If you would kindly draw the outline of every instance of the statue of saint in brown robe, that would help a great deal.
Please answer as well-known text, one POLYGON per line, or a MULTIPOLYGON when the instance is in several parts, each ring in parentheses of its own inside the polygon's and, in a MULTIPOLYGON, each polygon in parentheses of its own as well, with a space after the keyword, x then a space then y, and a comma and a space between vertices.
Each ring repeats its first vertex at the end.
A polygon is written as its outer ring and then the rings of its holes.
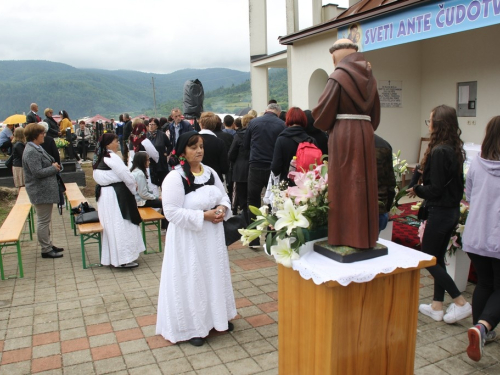
POLYGON ((351 50, 338 62, 334 61, 336 68, 329 78, 317 106, 312 112, 315 121, 314 126, 329 132, 328 187, 329 210, 328 227, 328 244, 333 245, 344 245, 362 249, 375 247, 378 236, 378 195, 376 155, 374 141, 374 133, 380 121, 380 105, 375 77, 373 77, 370 64, 366 62, 362 54, 351 50), (336 119, 340 115, 355 115, 348 119, 336 119), (360 115, 370 116, 370 119, 355 119, 360 115))

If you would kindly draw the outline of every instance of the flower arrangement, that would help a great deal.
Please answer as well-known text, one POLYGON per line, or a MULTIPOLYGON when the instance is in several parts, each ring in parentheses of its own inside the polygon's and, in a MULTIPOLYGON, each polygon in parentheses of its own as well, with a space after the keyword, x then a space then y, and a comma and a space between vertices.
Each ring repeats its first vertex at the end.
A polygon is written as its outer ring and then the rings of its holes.
POLYGON ((327 224, 328 218, 328 210, 327 191, 328 185, 327 164, 322 164, 307 172, 290 172, 288 177, 292 177, 296 186, 289 187, 285 181, 272 187, 272 212, 267 205, 260 208, 249 206, 250 211, 257 217, 246 229, 240 229, 242 245, 247 245, 253 240, 264 234, 266 238, 265 252, 269 255, 273 255, 277 263, 282 264, 287 267, 291 267, 292 260, 299 259, 299 247, 306 243, 304 230, 313 230, 327 224))
POLYGON ((68 146, 69 144, 69 143, 66 139, 62 138, 55 138, 55 141, 54 139, 57 148, 64 148, 68 146))
MULTIPOLYGON (((460 206, 460 212, 459 221, 457 225, 453 230, 447 249, 447 255, 451 256, 455 255, 456 251, 462 248, 462 236, 467 218, 469 213, 469 205, 461 201, 460 206)), ((420 226, 418 232, 419 237, 421 243, 422 241, 424 232, 427 221, 423 221, 420 226)), ((420 208, 421 202, 420 202, 413 206, 411 210, 420 208)))
MULTIPOLYGON (((401 160, 400 156, 401 152, 399 149, 397 153, 393 153, 393 168, 395 177, 397 182, 402 181, 402 177, 406 172, 408 168, 408 164, 406 160, 401 160)), ((395 189, 396 195, 393 204, 389 213, 390 216, 402 214, 400 213, 404 212, 399 209, 399 201, 406 193, 407 188, 403 187, 397 184, 395 189)))

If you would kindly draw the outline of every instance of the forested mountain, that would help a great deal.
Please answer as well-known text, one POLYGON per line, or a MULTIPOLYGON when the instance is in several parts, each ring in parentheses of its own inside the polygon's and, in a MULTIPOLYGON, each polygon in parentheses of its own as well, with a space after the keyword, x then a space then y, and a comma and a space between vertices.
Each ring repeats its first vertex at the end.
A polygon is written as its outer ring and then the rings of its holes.
MULTIPOLYGON (((56 113, 64 108, 73 119, 99 114, 109 117, 117 117, 119 113, 128 112, 134 115, 144 113, 151 116, 155 115, 153 98, 152 77, 154 78, 157 108, 156 116, 167 116, 173 107, 182 107, 183 87, 185 80, 198 79, 202 82, 205 92, 204 110, 222 113, 235 113, 251 104, 251 95, 249 73, 221 68, 180 70, 170 74, 156 74, 122 70, 112 71, 96 69, 78 69, 65 64, 46 61, 0 61, 0 121, 12 114, 28 112, 30 103, 35 102, 39 105, 39 113, 43 118, 43 110, 48 107, 53 108, 56 113)), ((271 69, 269 73, 270 98, 275 98, 286 110, 288 106, 287 69, 271 69)))
POLYGON ((0 121, 11 114, 29 112, 29 103, 36 102, 41 111, 48 106, 57 111, 65 109, 73 119, 99 113, 106 116, 114 116, 125 111, 138 114, 148 108, 153 108, 153 100, 152 77, 155 77, 156 105, 181 98, 184 82, 189 79, 200 79, 206 92, 226 86, 237 85, 249 79, 249 73, 223 68, 199 69, 187 69, 168 74, 156 74, 133 71, 110 71, 94 69, 78 69, 65 64, 46 61, 0 61, 0 121))

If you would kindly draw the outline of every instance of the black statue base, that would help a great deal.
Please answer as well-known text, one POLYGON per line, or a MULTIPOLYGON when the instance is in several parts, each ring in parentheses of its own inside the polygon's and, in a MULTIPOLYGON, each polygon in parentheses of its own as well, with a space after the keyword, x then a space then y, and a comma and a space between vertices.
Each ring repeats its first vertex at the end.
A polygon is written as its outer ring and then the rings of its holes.
POLYGON ((314 251, 340 263, 350 263, 374 258, 386 255, 388 254, 388 248, 378 242, 375 247, 370 249, 360 249, 347 246, 339 246, 329 245, 327 240, 314 243, 314 251))

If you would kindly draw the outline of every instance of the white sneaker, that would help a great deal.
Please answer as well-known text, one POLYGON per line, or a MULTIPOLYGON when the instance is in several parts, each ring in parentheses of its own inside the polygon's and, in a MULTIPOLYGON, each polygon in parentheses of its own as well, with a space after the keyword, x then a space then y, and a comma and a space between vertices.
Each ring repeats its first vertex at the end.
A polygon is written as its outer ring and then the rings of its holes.
POLYGON ((446 323, 451 324, 455 323, 460 320, 464 319, 472 315, 472 308, 469 302, 465 302, 467 303, 462 306, 457 305, 453 302, 447 310, 447 312, 444 316, 443 319, 446 323))
POLYGON ((444 311, 442 310, 436 310, 432 309, 432 305, 430 304, 421 304, 419 307, 419 311, 423 314, 430 317, 436 321, 442 321, 443 319, 444 311))

